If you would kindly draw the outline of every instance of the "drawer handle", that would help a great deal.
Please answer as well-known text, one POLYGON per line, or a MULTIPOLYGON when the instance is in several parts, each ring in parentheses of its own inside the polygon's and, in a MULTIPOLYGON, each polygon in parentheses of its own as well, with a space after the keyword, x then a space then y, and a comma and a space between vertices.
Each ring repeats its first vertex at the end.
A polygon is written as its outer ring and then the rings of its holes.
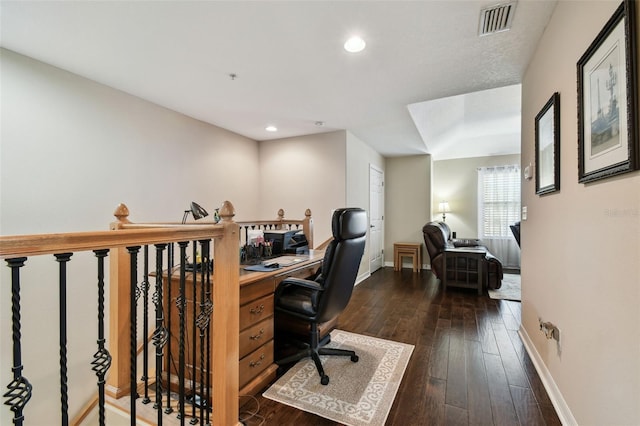
POLYGON ((264 329, 261 329, 259 332, 259 334, 251 336, 250 337, 251 340, 256 340, 260 339, 263 335, 264 333, 264 329))
POLYGON ((263 312, 265 308, 264 304, 261 304, 259 307, 253 308, 250 309, 250 313, 253 314, 259 314, 263 312))
POLYGON ((248 365, 252 368, 261 365, 263 360, 264 360, 265 356, 266 355, 262 354, 259 359, 258 361, 253 361, 248 365))

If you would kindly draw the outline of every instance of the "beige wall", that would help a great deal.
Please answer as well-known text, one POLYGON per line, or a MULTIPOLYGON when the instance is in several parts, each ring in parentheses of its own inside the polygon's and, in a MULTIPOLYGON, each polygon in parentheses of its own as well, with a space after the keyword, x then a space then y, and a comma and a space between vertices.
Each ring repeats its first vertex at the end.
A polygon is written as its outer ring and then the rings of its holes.
MULTIPOLYGON (((132 221, 179 221, 193 199, 211 212, 226 199, 233 202, 240 218, 255 218, 258 211, 258 147, 256 142, 11 52, 1 49, 1 70, 0 229, 2 235, 107 229, 117 203, 124 202, 130 207, 132 221)), ((51 424, 50 419, 59 417, 59 396, 58 317, 56 284, 51 277, 57 276, 53 257, 44 256, 28 259, 29 271, 23 277, 24 282, 42 282, 37 288, 24 285, 21 293, 23 310, 22 325, 24 372, 34 387, 33 401, 24 410, 29 424, 51 424)), ((88 253, 75 254, 69 286, 69 357, 70 413, 74 413, 95 394, 96 377, 89 367, 95 350, 97 290, 86 283, 95 282, 95 260, 88 253)), ((11 330, 11 300, 8 296, 9 268, 1 267, 0 274, 2 293, 0 300, 0 366, 0 382, 5 386, 10 382, 11 340, 6 332, 11 330)), ((1 404, 0 424, 11 424, 11 415, 7 405, 1 404)))
POLYGON ((438 212, 438 204, 445 199, 449 204, 451 212, 446 214, 446 221, 452 231, 457 232, 457 238, 478 238, 478 230, 477 203, 478 199, 477 188, 477 169, 481 167, 520 164, 520 155, 501 155, 503 156, 480 157, 435 161, 433 163, 433 182, 432 189, 433 195, 432 204, 433 208, 432 215, 433 220, 442 220, 442 214, 438 212))
POLYGON ((432 209, 431 202, 431 179, 432 161, 430 155, 417 155, 413 156, 386 158, 385 204, 385 263, 388 267, 393 265, 393 243, 398 242, 414 242, 422 244, 423 264, 428 261, 428 255, 424 246, 422 231, 424 224, 430 221, 432 209))
POLYGON ((619 3, 605 1, 587 2, 560 1, 526 71, 522 87, 522 164, 534 163, 534 118, 554 92, 560 92, 561 130, 561 190, 557 193, 540 197, 535 194, 535 180, 522 182, 522 204, 528 207, 528 220, 522 222, 522 334, 551 389, 564 422, 591 425, 623 425, 640 424, 640 266, 640 173, 636 172, 586 185, 578 183, 576 63, 613 13, 619 3), (561 330, 561 344, 559 349, 554 341, 545 339, 538 326, 538 317, 556 324, 561 330))
POLYGON ((346 131, 337 131, 328 133, 260 142, 260 181, 258 197, 263 218, 268 219, 275 217, 279 208, 283 208, 287 217, 302 218, 306 209, 311 209, 314 220, 314 239, 318 244, 331 237, 330 218, 333 209, 346 206, 346 131))
MULTIPOLYGON (((265 218, 275 217, 275 213, 280 207, 285 210, 286 216, 294 218, 302 217, 305 209, 310 207, 314 220, 314 233, 315 243, 319 244, 331 237, 330 219, 333 210, 342 207, 361 207, 369 212, 369 165, 373 164, 384 171, 384 158, 351 133, 344 131, 336 131, 328 133, 260 142, 260 174, 261 178, 259 197, 265 218)), ((369 276, 369 256, 367 243, 360 267, 358 281, 369 276)))

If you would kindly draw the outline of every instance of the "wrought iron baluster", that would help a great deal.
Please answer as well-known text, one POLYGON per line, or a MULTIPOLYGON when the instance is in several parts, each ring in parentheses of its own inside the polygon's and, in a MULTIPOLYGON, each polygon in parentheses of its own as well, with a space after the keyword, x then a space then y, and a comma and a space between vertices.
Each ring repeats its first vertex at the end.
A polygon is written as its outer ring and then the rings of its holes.
POLYGON ((4 404, 9 406, 14 415, 13 420, 14 425, 18 426, 22 426, 24 421, 23 409, 31 398, 32 394, 32 386, 28 380, 22 374, 23 367, 21 357, 21 317, 20 294, 20 269, 28 258, 25 257, 6 259, 7 264, 11 269, 12 281, 12 333, 13 365, 12 369, 13 375, 13 379, 7 387, 9 389, 2 396, 7 399, 4 404))
MULTIPOLYGON (((197 325, 199 330, 200 346, 200 357, 199 362, 200 370, 199 397, 200 405, 199 403, 200 420, 203 421, 204 417, 204 407, 206 403, 204 399, 204 363, 205 353, 204 351, 205 347, 204 343, 205 333, 204 329, 205 329, 204 323, 205 319, 205 291, 204 287, 205 279, 205 268, 202 266, 200 276, 200 312, 197 319, 197 325)), ((205 252, 204 251, 206 241, 199 241, 201 252, 205 252)))
POLYGON ((163 297, 163 252, 167 245, 165 242, 161 244, 156 244, 156 276, 155 291, 153 295, 153 300, 155 305, 156 321, 156 327, 152 339, 155 347, 156 363, 155 367, 156 369, 156 395, 154 407, 157 411, 157 425, 162 426, 163 419, 162 414, 162 367, 163 349, 168 340, 167 332, 164 326, 163 297))
POLYGON ((137 256, 141 246, 133 246, 127 247, 130 257, 130 345, 130 415, 130 422, 131 426, 136 426, 136 400, 139 396, 137 392, 137 308, 136 310, 138 291, 137 281, 138 273, 138 269, 137 256))
POLYGON ((213 271, 209 269, 210 263, 211 250, 210 241, 205 241, 203 249, 204 257, 206 266, 203 268, 205 272, 205 312, 207 316, 206 325, 206 369, 205 394, 203 397, 203 402, 206 408, 205 413, 205 424, 210 425, 209 417, 210 413, 209 410, 211 398, 210 392, 211 364, 210 320, 213 308, 213 304, 211 298, 211 275, 213 271))
POLYGON ((68 403, 67 348, 67 322, 66 318, 67 308, 67 279, 66 266, 73 253, 62 253, 54 255, 59 264, 59 344, 60 366, 60 390, 61 412, 61 424, 64 426, 68 425, 68 403))
POLYGON ((171 278, 174 258, 174 243, 169 243, 167 251, 167 268, 168 272, 167 285, 167 301, 166 306, 168 307, 167 312, 167 316, 166 329, 168 333, 167 339, 169 340, 169 344, 167 346, 167 366, 166 370, 167 380, 166 379, 167 387, 167 396, 166 394, 167 406, 164 411, 167 415, 173 412, 170 399, 171 393, 171 362, 172 358, 170 337, 171 337, 171 278))
POLYGON ((109 352, 105 347, 104 310, 104 288, 105 284, 104 277, 104 260, 110 250, 105 249, 101 250, 93 250, 98 260, 98 329, 98 350, 94 355, 94 359, 91 363, 92 369, 96 374, 98 378, 98 392, 99 426, 106 426, 105 411, 105 377, 106 373, 110 367, 112 358, 109 352))
POLYGON ((185 321, 186 293, 185 289, 186 285, 186 248, 189 242, 179 242, 180 254, 180 274, 179 295, 176 301, 179 317, 179 370, 178 374, 179 390, 179 410, 178 419, 180 419, 180 425, 184 426, 185 422, 185 342, 186 326, 185 321))
POLYGON ((143 281, 141 284, 141 289, 143 297, 143 374, 140 379, 144 384, 144 396, 141 402, 148 405, 151 401, 149 397, 149 379, 148 375, 149 369, 148 361, 149 353, 148 343, 149 327, 149 317, 148 303, 150 283, 149 282, 149 248, 147 244, 143 248, 143 263, 144 261, 143 270, 143 281))
POLYGON ((199 330, 200 344, 200 387, 199 391, 200 403, 200 419, 205 424, 209 424, 209 403, 208 399, 209 395, 208 391, 210 372, 209 373, 210 362, 209 360, 210 356, 209 336, 208 332, 212 310, 212 304, 210 298, 210 279, 209 266, 210 240, 201 240, 200 244, 203 254, 204 263, 201 269, 200 284, 201 289, 200 294, 200 301, 199 305, 200 309, 196 324, 199 330), (208 366, 205 369, 205 358, 208 366), (205 371, 208 375, 205 381, 205 371), (205 337, 208 343, 205 346, 205 337), (208 350, 205 355, 205 348, 208 350), (205 385, 208 387, 205 392, 205 385))
POLYGON ((197 273, 195 265, 197 253, 197 241, 192 241, 193 267, 192 271, 193 299, 192 326, 192 381, 191 392, 192 398, 191 402, 192 410, 192 418, 189 424, 194 425, 198 423, 198 419, 196 416, 196 349, 197 342, 196 333, 196 312, 197 290, 197 273))

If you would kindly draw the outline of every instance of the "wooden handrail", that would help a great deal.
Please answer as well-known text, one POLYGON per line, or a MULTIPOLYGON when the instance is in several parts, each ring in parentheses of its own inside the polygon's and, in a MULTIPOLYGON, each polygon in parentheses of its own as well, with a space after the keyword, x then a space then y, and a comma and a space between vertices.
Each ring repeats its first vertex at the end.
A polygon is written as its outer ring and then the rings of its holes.
MULTIPOLYGON (((122 204, 116 208, 114 215, 119 219, 110 225, 110 229, 119 231, 115 233, 110 231, 103 231, 4 236, 0 236, 0 259, 8 258, 102 249, 122 247, 138 244, 149 244, 193 240, 203 238, 222 238, 224 232, 222 224, 207 223, 189 224, 185 225, 174 223, 133 223, 128 220, 128 209, 122 204)), ((228 201, 224 203, 220 213, 224 223, 225 217, 231 221, 234 214, 233 207, 228 201)))

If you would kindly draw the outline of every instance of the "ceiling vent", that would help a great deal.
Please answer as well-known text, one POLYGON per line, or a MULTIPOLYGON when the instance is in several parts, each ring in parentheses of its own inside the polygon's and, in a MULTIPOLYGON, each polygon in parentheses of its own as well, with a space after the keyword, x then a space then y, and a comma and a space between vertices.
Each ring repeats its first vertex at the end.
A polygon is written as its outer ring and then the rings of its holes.
POLYGON ((485 8, 481 10, 478 34, 480 36, 484 36, 500 32, 509 30, 511 27, 516 6, 516 1, 513 2, 505 3, 485 8))

